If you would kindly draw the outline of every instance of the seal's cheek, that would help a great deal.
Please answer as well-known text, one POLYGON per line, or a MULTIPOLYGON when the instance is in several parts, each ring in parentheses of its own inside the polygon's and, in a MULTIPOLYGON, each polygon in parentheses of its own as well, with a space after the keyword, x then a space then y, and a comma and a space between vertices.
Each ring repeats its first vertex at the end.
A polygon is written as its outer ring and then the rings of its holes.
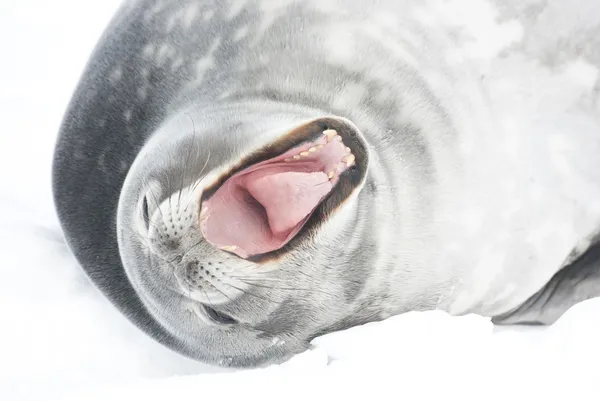
POLYGON ((350 148, 345 145, 343 139, 335 130, 327 129, 316 139, 306 141, 280 154, 249 166, 229 177, 214 193, 210 198, 201 203, 200 226, 206 240, 218 248, 234 253, 242 258, 271 252, 280 249, 292 239, 300 231, 316 208, 334 189, 341 175, 355 163, 355 157, 350 148))

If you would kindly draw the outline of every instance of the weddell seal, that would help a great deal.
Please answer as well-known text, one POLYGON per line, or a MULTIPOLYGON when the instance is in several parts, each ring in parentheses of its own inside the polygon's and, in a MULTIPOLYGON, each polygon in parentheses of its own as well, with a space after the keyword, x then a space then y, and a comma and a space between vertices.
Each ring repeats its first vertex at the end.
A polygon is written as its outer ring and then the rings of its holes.
POLYGON ((600 2, 382 0, 130 0, 121 6, 95 48, 65 115, 56 148, 52 175, 56 206, 69 247, 93 283, 130 320, 157 341, 186 356, 221 366, 250 367, 282 362, 305 349, 314 337, 411 311, 442 310, 454 315, 479 314, 499 323, 550 324, 577 302, 600 295, 600 168, 600 82, 600 2))

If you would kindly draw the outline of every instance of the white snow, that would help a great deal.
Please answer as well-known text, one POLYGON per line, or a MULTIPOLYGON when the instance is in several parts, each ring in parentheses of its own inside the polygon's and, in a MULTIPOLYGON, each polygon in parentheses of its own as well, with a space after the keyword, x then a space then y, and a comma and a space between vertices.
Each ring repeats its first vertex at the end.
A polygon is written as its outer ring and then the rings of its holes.
POLYGON ((0 401, 37 400, 112 400, 232 399, 343 398, 350 397, 380 399, 545 399, 598 399, 600 371, 600 300, 588 301, 572 309, 557 324, 549 328, 493 328, 489 320, 476 316, 452 318, 440 312, 412 313, 315 339, 313 348, 285 364, 264 369, 233 372, 216 369, 186 359, 153 342, 123 318, 87 281, 64 246, 53 209, 50 184, 50 164, 55 136, 64 111, 87 58, 119 1, 41 0, 5 0, 0 7, 0 122, 0 401))

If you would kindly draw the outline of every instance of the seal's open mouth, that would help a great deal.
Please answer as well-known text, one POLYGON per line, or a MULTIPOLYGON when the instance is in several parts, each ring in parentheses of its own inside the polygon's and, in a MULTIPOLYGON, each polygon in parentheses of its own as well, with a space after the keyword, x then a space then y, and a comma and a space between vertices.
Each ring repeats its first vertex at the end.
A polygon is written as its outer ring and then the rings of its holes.
POLYGON ((341 135, 334 129, 325 129, 317 136, 303 141, 280 154, 249 165, 227 178, 210 197, 202 202, 200 217, 200 227, 206 240, 218 248, 234 253, 243 258, 267 253, 280 249, 290 241, 302 228, 315 210, 333 190, 343 173, 352 168, 356 162, 355 154, 345 143, 341 135))

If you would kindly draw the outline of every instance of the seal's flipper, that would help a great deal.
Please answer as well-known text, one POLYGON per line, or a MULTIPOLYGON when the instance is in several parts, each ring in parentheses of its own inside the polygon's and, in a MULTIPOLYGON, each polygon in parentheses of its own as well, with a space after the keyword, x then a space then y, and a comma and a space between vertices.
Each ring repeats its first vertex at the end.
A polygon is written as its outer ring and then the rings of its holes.
POLYGON ((569 309, 578 303, 593 298, 600 297, 600 241, 596 241, 590 248, 578 258, 555 274, 547 284, 518 308, 506 314, 494 317, 491 322, 501 325, 515 324, 546 325, 554 323, 569 309))

